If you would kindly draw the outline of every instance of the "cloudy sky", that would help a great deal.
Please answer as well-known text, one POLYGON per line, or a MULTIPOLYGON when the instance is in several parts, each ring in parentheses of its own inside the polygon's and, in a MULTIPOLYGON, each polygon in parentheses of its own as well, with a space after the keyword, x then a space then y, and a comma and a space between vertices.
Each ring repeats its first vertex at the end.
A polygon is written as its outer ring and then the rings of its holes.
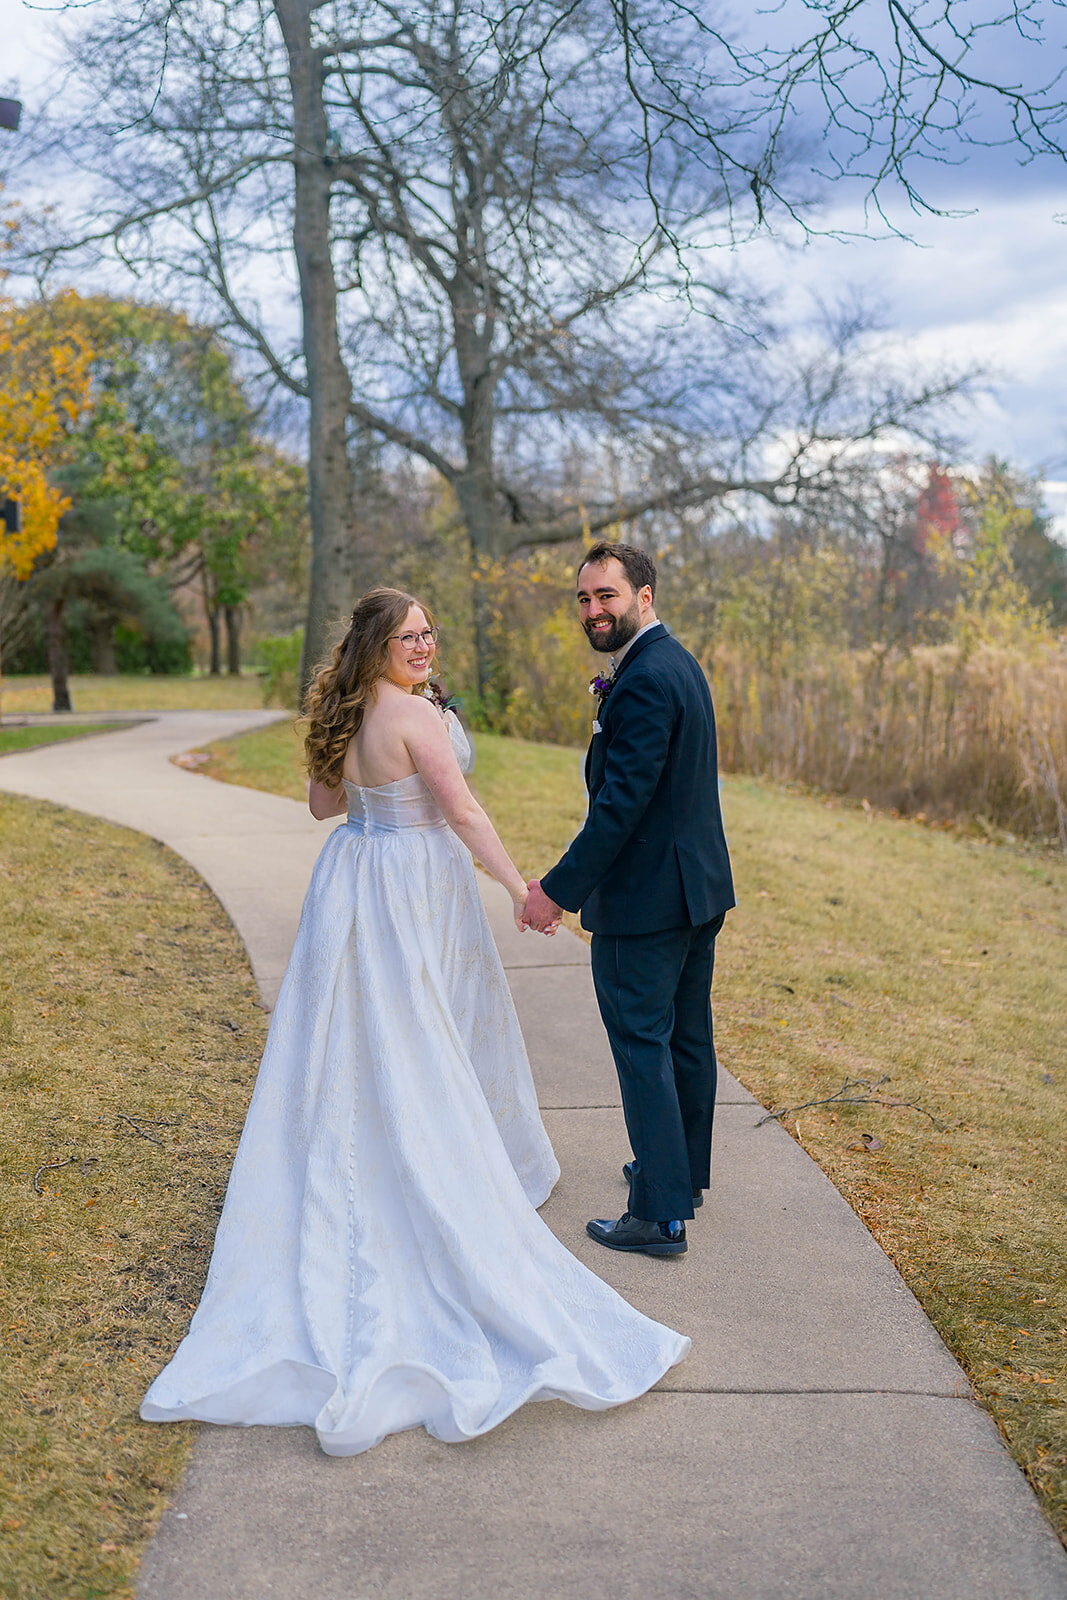
MULTIPOLYGON (((982 366, 989 374, 988 386, 964 424, 975 460, 992 452, 1046 478, 1046 508, 1056 515, 1056 531, 1067 540, 1067 167, 1047 162, 1023 169, 1001 151, 974 151, 962 166, 933 174, 928 197, 964 216, 916 218, 902 207, 892 218, 911 238, 816 238, 800 249, 770 240, 744 245, 746 271, 754 271, 775 297, 794 302, 808 289, 830 298, 854 285, 880 306, 902 343, 925 361, 982 366)), ((28 6, 24 0, 0 0, 0 93, 17 94, 31 107, 42 103, 55 26, 46 6, 28 6)), ((862 226, 862 213, 852 204, 823 213, 819 227, 853 233, 862 226)), ((1065 44, 1046 41, 1042 48, 1050 76, 1067 58, 1065 44)))

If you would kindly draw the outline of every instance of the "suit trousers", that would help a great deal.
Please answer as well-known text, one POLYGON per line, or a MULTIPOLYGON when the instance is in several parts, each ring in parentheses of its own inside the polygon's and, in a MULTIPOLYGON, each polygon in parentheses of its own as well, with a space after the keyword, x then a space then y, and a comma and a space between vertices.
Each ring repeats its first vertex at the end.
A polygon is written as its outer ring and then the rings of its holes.
POLYGON ((693 1218, 692 1190, 708 1187, 716 1081, 716 1066, 710 998, 716 937, 725 918, 721 915, 705 924, 636 935, 592 935, 592 973, 599 1007, 617 1068, 626 1124, 634 1159, 629 1209, 634 1216, 651 1221, 693 1218))

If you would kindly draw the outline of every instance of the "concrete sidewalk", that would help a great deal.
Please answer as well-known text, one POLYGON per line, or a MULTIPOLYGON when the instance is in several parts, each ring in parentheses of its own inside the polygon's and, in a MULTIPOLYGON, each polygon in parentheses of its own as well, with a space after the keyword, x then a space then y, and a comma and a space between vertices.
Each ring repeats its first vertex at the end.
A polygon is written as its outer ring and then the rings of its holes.
MULTIPOLYGON (((583 1232, 587 1217, 621 1213, 627 1196, 619 1168, 628 1153, 614 1074, 592 992, 586 945, 566 932, 549 942, 513 930, 506 895, 487 880, 484 895, 516 1000, 563 1179, 542 1213, 567 1246, 643 1311, 691 1335, 693 1353, 642 1401, 605 1414, 587 1414, 559 1403, 528 1406, 483 1440, 451 1447, 410 1431, 355 1459, 325 1458, 309 1430, 203 1428, 182 1488, 142 1566, 139 1600, 601 1600, 1067 1600, 1067 1557, 958 1367, 886 1257, 820 1170, 776 1124, 756 1128, 760 1107, 724 1073, 709 1201, 690 1228, 689 1255, 671 1262, 602 1251, 583 1232)), ((172 766, 169 755, 272 719, 272 713, 171 713, 123 732, 0 758, 0 788, 58 802, 135 827, 167 843, 199 869, 235 921, 267 1001, 276 995, 311 866, 327 832, 293 801, 220 785, 172 766)))

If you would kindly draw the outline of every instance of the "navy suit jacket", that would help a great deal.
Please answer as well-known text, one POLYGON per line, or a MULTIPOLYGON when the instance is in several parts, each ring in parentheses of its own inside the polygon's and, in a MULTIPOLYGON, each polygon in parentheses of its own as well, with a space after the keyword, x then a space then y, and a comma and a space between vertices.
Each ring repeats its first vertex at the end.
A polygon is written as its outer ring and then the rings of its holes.
POLYGON ((599 713, 600 731, 594 733, 585 762, 590 811, 582 829, 558 864, 540 880, 545 893, 566 910, 581 910, 583 928, 601 934, 640 934, 707 923, 736 904, 720 808, 714 714, 708 682, 697 660, 660 624, 635 640, 620 663, 611 690, 599 713))

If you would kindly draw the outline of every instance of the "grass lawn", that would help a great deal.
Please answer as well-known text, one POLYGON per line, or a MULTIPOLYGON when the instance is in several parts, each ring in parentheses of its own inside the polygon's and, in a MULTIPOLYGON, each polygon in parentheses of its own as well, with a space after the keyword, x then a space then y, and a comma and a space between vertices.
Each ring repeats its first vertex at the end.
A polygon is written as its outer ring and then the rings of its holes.
POLYGON ((726 785, 726 815, 741 904, 727 921, 716 979, 718 1042, 723 1061, 771 1108, 792 1107, 833 1094, 848 1077, 883 1084, 876 1095, 920 1107, 823 1105, 787 1117, 784 1123, 831 1177, 890 1255, 976 1386, 1062 1537, 1067 1538, 1067 1275, 1064 1271, 1064 1211, 1067 1138, 1067 861, 985 844, 829 801, 797 796, 735 778, 726 785))
POLYGON ((10 728, 0 725, 0 755, 23 750, 71 738, 111 731, 123 724, 105 723, 47 727, 22 727, 10 728))
MULTIPOLYGON (((5 1201, 0 1229, 7 1312, 0 1404, 0 1514, 6 1600, 130 1600, 135 1561, 182 1469, 193 1428, 140 1425, 136 1406, 199 1298, 213 1231, 266 1029, 242 947, 215 899, 187 865, 145 837, 39 803, 0 796, 0 1175, 5 1201)), ((737 778, 726 781, 726 812, 741 902, 720 940, 716 1014, 721 1058, 770 1107, 795 1106, 833 1094, 847 1078, 883 1083, 877 1094, 922 1108, 829 1105, 789 1115, 785 1124, 824 1167, 886 1248, 967 1370, 1061 1535, 1067 1535, 1067 1372, 1064 1358, 1063 1181, 1067 1151, 1066 959, 1067 861, 979 843, 737 778)), ((481 736, 476 783, 521 866, 533 872, 553 859, 575 830, 583 809, 578 752, 481 736)), ((304 786, 293 731, 284 722, 213 748, 213 772, 301 797, 304 786)))
MULTIPOLYGON (((769 1108, 797 1107, 835 1094, 849 1078, 871 1086, 871 1104, 815 1106, 784 1118, 785 1125, 824 1168, 886 1249, 969 1374, 1061 1535, 1067 1538, 1067 1275, 1064 1270, 1064 1216, 1067 1133, 1067 860, 986 843, 740 778, 725 783, 725 810, 740 904, 720 938, 716 984, 717 1041, 722 1060, 769 1108), (914 1107, 878 1105, 873 1099, 917 1102, 914 1107)), ((584 812, 578 752, 482 735, 474 782, 522 870, 532 872, 550 865, 573 834, 584 812)), ((302 798, 304 783, 293 729, 282 723, 212 747, 211 775, 302 798)))
MULTIPOLYGON (((239 677, 125 675, 121 676, 74 675, 69 680, 71 699, 75 712, 104 712, 138 710, 225 710, 263 707, 262 681, 257 674, 245 673, 239 677)), ((52 680, 46 676, 5 676, 0 683, 0 710, 4 715, 49 713, 52 708, 52 680)))
POLYGON ((0 1181, 0 1256, 5 1284, 0 1413, 0 1535, 4 1600, 127 1600, 139 1551, 177 1481, 194 1430, 186 1426, 148 1427, 136 1419, 140 1397, 185 1327, 202 1285, 215 1224, 266 1029, 242 946, 222 909, 192 869, 152 840, 39 802, 0 796, 0 1181))

